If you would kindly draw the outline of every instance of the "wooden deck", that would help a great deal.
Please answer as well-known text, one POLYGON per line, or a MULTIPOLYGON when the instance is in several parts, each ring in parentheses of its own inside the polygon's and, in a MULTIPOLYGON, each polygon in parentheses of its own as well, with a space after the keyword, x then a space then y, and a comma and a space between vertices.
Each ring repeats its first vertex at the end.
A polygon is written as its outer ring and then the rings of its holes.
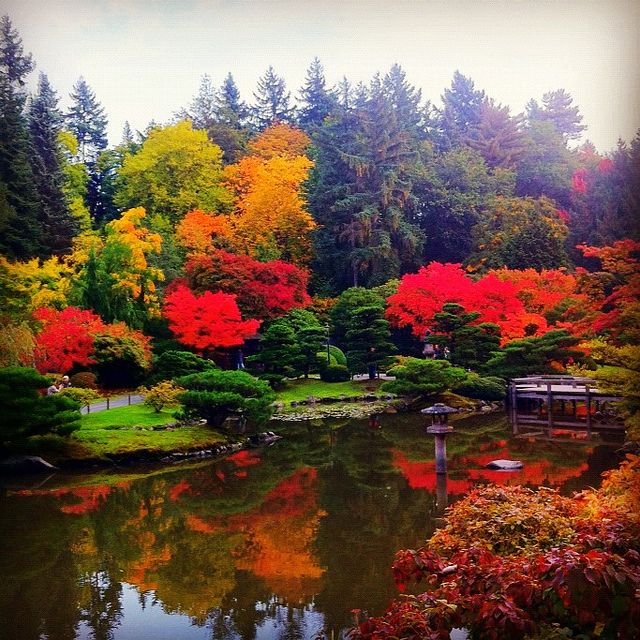
POLYGON ((509 416, 514 435, 521 437, 539 437, 547 439, 578 439, 591 440, 595 434, 607 439, 625 436, 625 426, 615 406, 623 399, 600 391, 593 379, 568 376, 530 376, 532 377, 512 379, 509 386, 508 405, 509 416))

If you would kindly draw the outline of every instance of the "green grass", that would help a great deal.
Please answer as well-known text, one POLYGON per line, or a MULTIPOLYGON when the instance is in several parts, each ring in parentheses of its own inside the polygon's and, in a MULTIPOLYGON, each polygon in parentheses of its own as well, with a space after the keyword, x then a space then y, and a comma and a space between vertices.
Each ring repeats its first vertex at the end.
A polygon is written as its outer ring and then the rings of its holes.
POLYGON ((277 401, 287 403, 294 401, 306 400, 310 395, 316 398, 331 397, 338 397, 343 395, 349 397, 359 396, 364 394, 377 392, 383 381, 378 380, 351 381, 331 383, 324 382, 318 379, 300 379, 300 380, 288 381, 286 389, 276 391, 277 401))
POLYGON ((176 421, 171 414, 175 411, 175 407, 164 409, 161 412, 157 413, 151 408, 142 404, 120 407, 104 411, 87 414, 82 416, 82 430, 89 429, 98 429, 124 427, 148 427, 161 426, 176 421))
POLYGON ((54 464, 72 460, 80 461, 107 460, 114 457, 160 455, 175 452, 210 448, 216 444, 227 440, 225 435, 206 426, 194 426, 165 429, 157 428, 176 421, 172 414, 175 408, 166 409, 157 414, 152 408, 140 404, 111 409, 82 416, 80 429, 66 438, 54 435, 38 436, 29 439, 18 453, 28 453, 34 455, 41 455, 54 464))

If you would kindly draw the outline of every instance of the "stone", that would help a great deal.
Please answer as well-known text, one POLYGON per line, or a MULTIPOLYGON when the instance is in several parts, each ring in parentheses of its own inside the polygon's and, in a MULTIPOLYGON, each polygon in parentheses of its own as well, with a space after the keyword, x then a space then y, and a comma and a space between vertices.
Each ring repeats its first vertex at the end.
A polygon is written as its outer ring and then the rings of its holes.
POLYGON ((500 459, 489 462, 486 467, 491 469, 506 470, 517 470, 522 469, 524 465, 521 461, 515 460, 500 459))
POLYGON ((0 474, 9 474, 50 473, 59 469, 39 456, 13 456, 0 462, 0 474))

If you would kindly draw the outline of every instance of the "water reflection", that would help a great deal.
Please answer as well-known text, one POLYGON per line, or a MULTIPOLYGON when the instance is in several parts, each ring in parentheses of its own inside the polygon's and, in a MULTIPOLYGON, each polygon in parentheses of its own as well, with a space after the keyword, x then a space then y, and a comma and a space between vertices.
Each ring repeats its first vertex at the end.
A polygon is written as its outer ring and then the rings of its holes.
POLYGON ((597 482, 599 472, 617 462, 609 450, 569 444, 531 443, 509 439, 507 426, 500 418, 458 423, 448 445, 449 475, 436 483, 432 439, 425 437, 421 416, 384 416, 375 425, 362 421, 287 425, 288 438, 267 449, 240 452, 220 462, 128 475, 111 473, 96 477, 51 477, 43 487, 4 489, 0 505, 0 535, 5 544, 0 560, 0 637, 10 640, 142 639, 310 639, 336 637, 353 622, 352 608, 380 614, 395 593, 389 568, 396 549, 418 545, 431 534, 445 507, 478 482, 541 484, 577 489, 597 482), (508 474, 483 469, 484 463, 496 458, 517 458, 526 462, 522 472, 508 474))

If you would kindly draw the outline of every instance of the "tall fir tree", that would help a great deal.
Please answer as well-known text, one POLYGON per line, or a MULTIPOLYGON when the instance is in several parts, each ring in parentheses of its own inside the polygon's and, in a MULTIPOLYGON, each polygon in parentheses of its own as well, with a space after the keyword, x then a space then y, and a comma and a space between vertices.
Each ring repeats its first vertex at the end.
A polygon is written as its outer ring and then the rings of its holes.
POLYGON ((24 114, 26 96, 24 88, 26 76, 34 69, 31 54, 24 54, 21 38, 5 14, 0 20, 0 251, 11 258, 25 259, 40 255, 40 227, 38 223, 39 202, 29 157, 31 153, 27 120, 24 114))
POLYGON ((108 216, 107 212, 113 210, 114 206, 110 194, 109 188, 105 183, 110 180, 109 172, 104 173, 104 162, 98 163, 100 155, 107 148, 107 120, 104 109, 98 101, 93 91, 81 76, 70 94, 72 102, 70 109, 66 116, 66 126, 75 136, 78 142, 78 160, 86 166, 89 177, 87 186, 86 203, 93 220, 98 221, 102 220, 108 216))
POLYGON ((445 89, 442 98, 443 107, 440 113, 441 125, 443 132, 443 141, 446 149, 459 146, 470 130, 478 125, 480 121, 482 106, 485 100, 485 92, 476 90, 473 80, 464 76, 459 71, 455 71, 450 89, 445 89))
POLYGON ((583 131, 587 129, 586 125, 581 124, 583 118, 578 107, 572 105, 573 100, 570 94, 563 89, 560 89, 543 94, 542 107, 533 99, 527 105, 527 114, 529 121, 535 121, 552 122, 557 132, 561 134, 565 140, 576 140, 580 138, 583 131))
POLYGON ((264 75, 258 80, 257 89, 254 93, 255 103, 253 109, 253 120, 257 129, 262 130, 275 123, 292 123, 294 119, 294 110, 290 105, 290 94, 287 90, 285 80, 276 74, 272 66, 269 66, 264 75))
POLYGON ((62 115, 57 106, 58 99, 45 74, 40 73, 37 94, 31 100, 28 111, 29 127, 32 146, 31 161, 35 184, 40 199, 39 219, 42 233, 41 248, 44 255, 60 255, 68 252, 71 248, 73 238, 78 232, 78 221, 71 213, 67 204, 63 188, 65 178, 62 172, 59 136, 62 125, 62 115))
POLYGON ((107 137, 106 133, 108 121, 103 108, 97 99, 95 94, 82 76, 81 76, 73 87, 71 95, 72 105, 66 115, 66 126, 74 134, 78 141, 78 159, 89 166, 96 162, 98 155, 107 145, 107 137))
POLYGON ((223 163, 228 164, 238 162, 247 151, 247 143, 249 135, 248 126, 249 111, 246 105, 241 99, 240 92, 231 73, 228 74, 216 94, 215 103, 215 116, 214 121, 207 129, 209 139, 220 147, 223 151, 223 163))
POLYGON ((302 105, 299 109, 298 120, 299 126, 307 131, 311 131, 322 124, 323 120, 335 109, 337 103, 335 95, 331 91, 327 89, 323 66, 316 56, 307 70, 304 86, 300 90, 300 100, 302 105))

